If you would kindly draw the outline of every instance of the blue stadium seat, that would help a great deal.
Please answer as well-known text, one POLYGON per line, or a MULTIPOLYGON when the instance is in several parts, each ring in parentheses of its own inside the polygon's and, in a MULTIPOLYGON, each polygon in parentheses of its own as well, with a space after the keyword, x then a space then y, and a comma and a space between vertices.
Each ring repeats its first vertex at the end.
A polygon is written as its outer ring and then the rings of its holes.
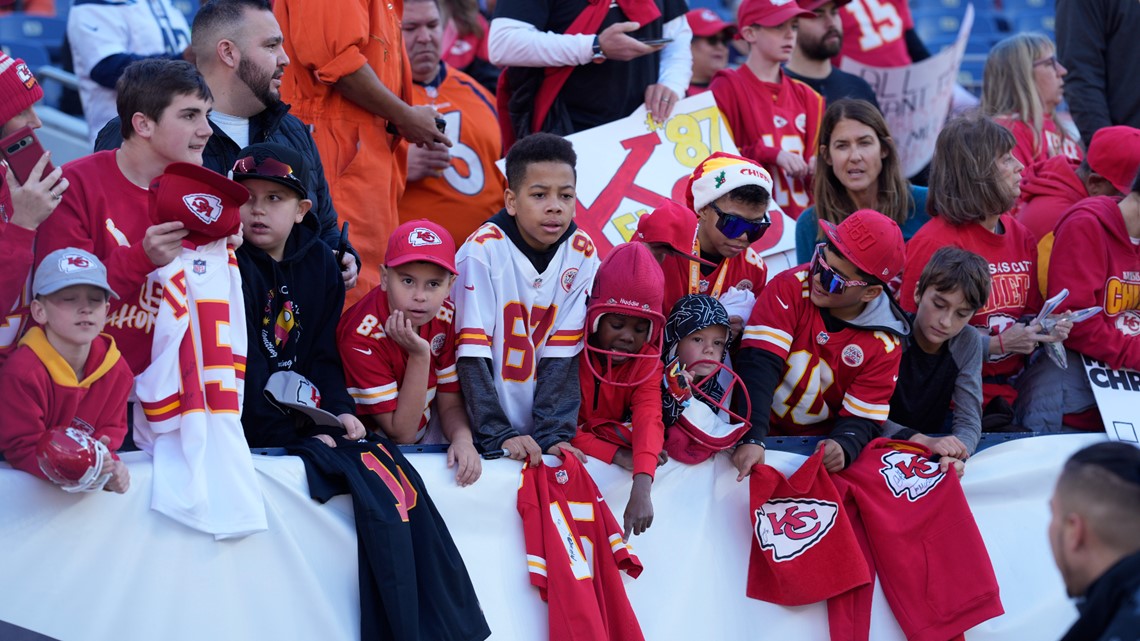
POLYGON ((0 46, 0 50, 12 57, 24 60, 33 74, 37 75, 44 92, 44 104, 53 107, 58 108, 63 88, 58 82, 44 82, 38 69, 52 64, 47 48, 44 44, 31 40, 5 40, 0 46))
POLYGON ((958 81, 962 86, 976 95, 980 96, 983 79, 983 73, 985 61, 984 58, 967 57, 963 59, 962 65, 959 70, 958 81))
POLYGON ((200 5, 199 0, 171 0, 174 7, 183 13, 187 20, 188 24, 192 25, 194 17, 199 9, 200 5))
POLYGON ((1002 0, 1002 10, 1013 18, 1017 18, 1019 14, 1029 12, 1034 13, 1047 12, 1052 14, 1054 9, 1054 0, 1002 0))
POLYGON ((948 10, 954 12, 958 15, 964 14, 966 6, 971 3, 974 5, 975 11, 985 11, 997 9, 994 5, 994 0, 910 0, 909 6, 912 11, 948 10))
POLYGON ((1055 14, 1051 11, 1040 13, 1026 13, 1019 15, 1011 14, 1011 20, 1015 32, 1040 32, 1052 37, 1055 35, 1055 14))
POLYGON ((39 42, 47 48, 52 60, 58 60, 61 53, 61 48, 66 32, 66 21, 58 18, 29 15, 21 13, 15 13, 5 16, 0 16, 0 42, 18 41, 18 40, 39 42))

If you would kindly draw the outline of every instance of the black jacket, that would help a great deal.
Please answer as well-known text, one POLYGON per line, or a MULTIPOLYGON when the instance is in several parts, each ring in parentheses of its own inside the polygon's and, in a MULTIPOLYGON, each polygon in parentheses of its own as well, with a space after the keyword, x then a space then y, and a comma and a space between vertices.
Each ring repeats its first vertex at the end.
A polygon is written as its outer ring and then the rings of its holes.
MULTIPOLYGON (((312 210, 320 224, 320 238, 335 251, 338 247, 340 236, 338 217, 334 207, 319 153, 307 125, 297 117, 289 113, 290 105, 279 102, 250 118, 250 143, 273 142, 285 145, 298 151, 304 156, 307 164, 307 187, 313 203, 312 210)), ((211 121, 212 134, 203 152, 203 166, 225 175, 232 167, 241 148, 219 127, 211 121)), ((95 151, 118 149, 123 143, 119 117, 107 122, 96 138, 95 151)), ((349 251, 359 259, 359 255, 350 246, 349 251)))
POLYGON ((1140 553, 1134 553, 1120 561, 1090 585, 1083 599, 1076 604, 1081 616, 1061 641, 1137 641, 1140 637, 1140 553))
POLYGON ((264 396, 264 389, 270 375, 278 371, 296 371, 311 381, 321 393, 321 408, 335 415, 354 412, 355 405, 347 391, 335 337, 345 295, 342 279, 332 254, 320 243, 316 234, 317 223, 313 216, 306 215, 300 224, 295 225, 286 244, 283 259, 276 262, 265 252, 247 242, 236 251, 242 277, 248 341, 248 350, 242 420, 249 447, 280 447, 320 432, 339 433, 343 431, 319 428, 301 415, 287 415, 264 396))

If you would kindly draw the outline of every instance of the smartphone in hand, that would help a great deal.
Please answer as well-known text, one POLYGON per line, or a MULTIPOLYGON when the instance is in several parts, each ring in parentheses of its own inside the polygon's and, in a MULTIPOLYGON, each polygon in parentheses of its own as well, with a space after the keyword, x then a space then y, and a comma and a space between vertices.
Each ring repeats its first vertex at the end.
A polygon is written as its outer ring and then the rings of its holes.
POLYGON ((673 38, 654 38, 652 39, 638 39, 638 41, 644 44, 651 46, 655 46, 668 44, 673 42, 673 38))
MULTIPOLYGON (((30 127, 25 126, 0 141, 0 154, 10 167, 17 181, 22 185, 28 182, 30 178, 35 165, 41 158, 45 152, 34 132, 30 127)), ((47 175, 55 170, 49 160, 41 175, 47 175)), ((40 175, 35 178, 40 179, 40 175)))

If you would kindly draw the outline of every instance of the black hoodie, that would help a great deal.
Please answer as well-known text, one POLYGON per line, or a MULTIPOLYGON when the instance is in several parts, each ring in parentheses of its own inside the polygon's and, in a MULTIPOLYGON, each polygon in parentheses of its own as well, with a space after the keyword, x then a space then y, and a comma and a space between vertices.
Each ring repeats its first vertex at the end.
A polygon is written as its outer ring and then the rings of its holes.
POLYGON ((311 381, 321 393, 321 408, 335 415, 354 412, 354 404, 347 392, 341 362, 335 342, 335 331, 345 299, 343 283, 333 255, 318 236, 319 225, 314 215, 308 214, 293 229, 286 243, 283 260, 277 262, 262 250, 246 242, 236 252, 242 278, 249 346, 242 420, 249 447, 279 447, 326 430, 299 415, 286 414, 266 398, 264 391, 269 376, 278 371, 296 371, 311 381))

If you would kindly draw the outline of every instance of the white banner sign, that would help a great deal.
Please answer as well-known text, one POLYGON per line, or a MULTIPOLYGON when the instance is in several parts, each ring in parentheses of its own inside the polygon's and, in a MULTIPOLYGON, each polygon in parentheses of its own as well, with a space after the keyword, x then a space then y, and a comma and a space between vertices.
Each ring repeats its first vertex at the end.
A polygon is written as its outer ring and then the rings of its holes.
POLYGON ((859 63, 848 57, 843 59, 840 69, 862 77, 871 85, 898 149, 905 175, 913 176, 923 169, 932 159, 937 136, 949 112, 959 69, 974 19, 974 8, 970 3, 963 18, 955 44, 926 59, 908 66, 891 68, 872 67, 859 63))
POLYGON ((1136 408, 1140 400, 1140 372, 1132 370, 1112 370, 1104 363, 1082 355, 1082 358, 1090 384, 1107 433, 1111 439, 1140 444, 1140 429, 1138 429, 1136 408))
MULTIPOLYGON (((319 639, 353 641, 359 638, 357 546, 351 500, 344 495, 322 505, 309 498, 305 471, 299 458, 255 456, 254 463, 265 499, 269 530, 240 540, 216 541, 149 509, 152 463, 144 453, 126 453, 133 483, 128 494, 67 494, 48 483, 0 463, 0 559, 6 579, 0 602, 0 620, 61 640, 319 639)), ((827 639, 827 609, 824 602, 791 609, 745 597, 748 556, 754 531, 749 521, 748 482, 740 483, 726 453, 703 463, 692 466, 670 461, 658 469, 652 490, 654 525, 631 541, 646 570, 637 580, 625 579, 625 587, 647 640, 706 639, 827 639)), ((968 463, 962 486, 991 557, 1006 614, 979 625, 965 636, 971 641, 1058 639, 1077 616, 1054 565, 1046 533, 1049 517, 1048 500, 1062 463, 1077 449, 1104 440, 1104 435, 1057 435, 1017 440, 978 452, 968 463)), ((408 456, 423 478, 465 561, 495 641, 545 641, 548 607, 529 583, 521 520, 515 506, 521 464, 505 459, 485 462, 481 479, 474 486, 459 488, 441 453, 408 456)), ((631 474, 619 467, 590 459, 588 469, 620 522, 630 494, 631 474)), ((903 636, 878 583, 872 605, 870 638, 879 641, 903 641, 903 636)), ((787 475, 798 468, 805 457, 771 449, 766 461, 787 475)))

